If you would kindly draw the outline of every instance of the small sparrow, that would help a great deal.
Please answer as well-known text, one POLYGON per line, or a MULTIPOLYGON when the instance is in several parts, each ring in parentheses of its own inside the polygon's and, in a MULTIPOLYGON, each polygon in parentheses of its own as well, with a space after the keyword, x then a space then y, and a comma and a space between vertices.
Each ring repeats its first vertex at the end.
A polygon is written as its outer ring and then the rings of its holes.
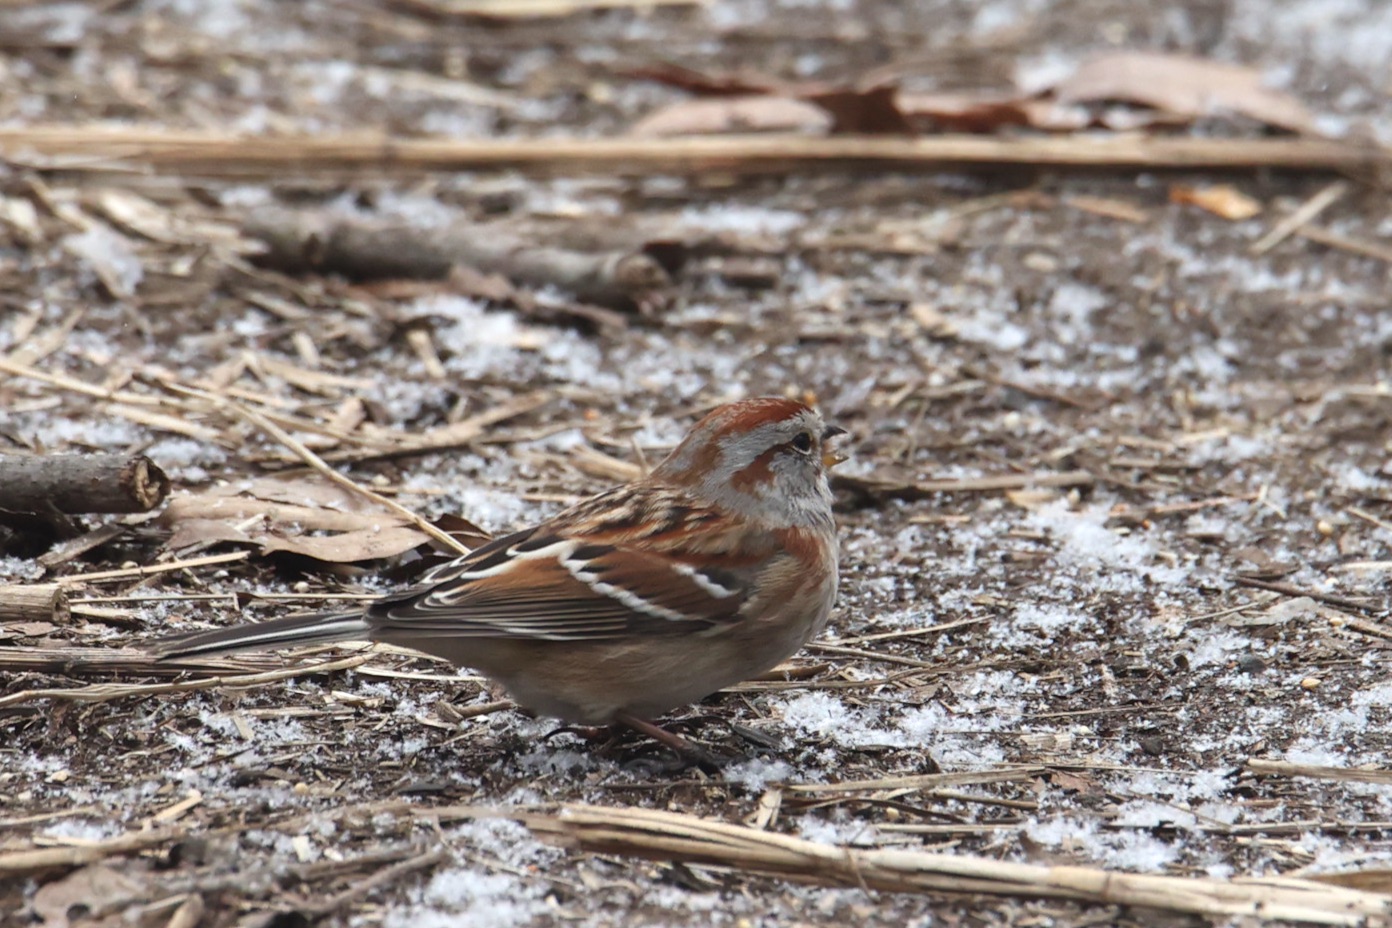
POLYGON ((692 746, 647 720, 768 670, 799 650, 825 626, 836 596, 838 554, 827 470, 843 459, 826 445, 845 430, 825 424, 817 411, 792 399, 758 398, 728 404, 711 411, 647 477, 587 499, 534 527, 496 539, 423 575, 420 582, 354 611, 312 615, 176 636, 156 642, 153 649, 161 659, 364 639, 407 647, 476 669, 499 683, 525 709, 579 724, 623 724, 687 753, 692 746))

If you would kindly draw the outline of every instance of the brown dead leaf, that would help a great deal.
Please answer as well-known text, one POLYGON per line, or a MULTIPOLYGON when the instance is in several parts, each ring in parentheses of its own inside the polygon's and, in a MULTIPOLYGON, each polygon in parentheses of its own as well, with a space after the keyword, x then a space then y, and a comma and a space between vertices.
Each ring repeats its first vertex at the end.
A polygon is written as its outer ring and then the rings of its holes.
POLYGON ((1206 186, 1200 188, 1178 185, 1169 188, 1169 202, 1196 206, 1230 221, 1238 221, 1251 218, 1261 213, 1263 208, 1260 202, 1229 185, 1206 186))
POLYGON ((1101 795, 1103 791, 1098 782, 1089 775, 1060 770, 1052 770, 1049 774, 1049 779, 1054 787, 1066 791, 1075 792, 1081 795, 1101 795))
MULTIPOLYGON (((678 87, 701 96, 738 97, 747 100, 783 100, 781 104, 759 103, 749 118, 761 118, 758 108, 773 107, 773 114, 781 119, 808 118, 803 111, 795 112, 785 107, 788 102, 811 103, 831 116, 831 133, 882 134, 913 134, 914 128, 900 107, 898 89, 896 83, 881 81, 862 85, 850 84, 846 85, 815 81, 787 81, 764 75, 745 72, 709 74, 681 66, 663 63, 628 72, 633 76, 652 80, 678 87)), ((720 110, 696 109, 696 113, 713 122, 720 110)), ((653 134, 649 125, 647 134, 653 134)))
POLYGON ((832 116, 832 134, 914 134, 914 128, 898 105, 898 87, 892 83, 860 88, 843 88, 809 89, 802 95, 804 99, 819 106, 832 116))
POLYGON ((322 536, 301 536, 297 538, 283 538, 263 537, 259 542, 264 552, 286 552, 332 563, 351 563, 395 557, 423 544, 427 537, 413 526, 396 525, 363 529, 322 536))
POLYGON ((251 544, 266 552, 288 552, 331 563, 351 563, 395 557, 428 542, 428 537, 403 517, 373 508, 371 504, 342 487, 321 481, 263 478, 214 488, 173 498, 159 519, 173 530, 165 548, 180 551, 223 543, 251 544))
POLYGON ((1063 105, 1053 100, 1022 96, 1016 93, 988 91, 963 92, 904 93, 899 95, 898 105, 910 120, 929 123, 924 129, 979 133, 989 133, 1008 126, 1024 126, 1050 131, 1075 131, 1089 126, 1089 115, 1079 107, 1063 105))
POLYGON ((824 133, 832 126, 832 118, 824 109, 811 103, 780 96, 760 95, 756 96, 735 96, 681 101, 661 108, 642 118, 630 128, 629 134, 640 137, 661 137, 766 132, 824 133))
POLYGON ((1314 133, 1313 116, 1294 96, 1263 86, 1261 73, 1248 67, 1180 55, 1138 51, 1126 51, 1104 54, 1086 62, 1053 89, 1057 101, 1095 103, 1112 101, 1141 105, 1191 118, 1226 112, 1243 114, 1262 123, 1300 133, 1314 133))
POLYGON ((789 87, 788 83, 768 75, 750 71, 742 71, 713 74, 670 62, 659 62, 627 70, 627 76, 656 82, 684 90, 699 96, 735 96, 777 94, 789 87))
POLYGON ((113 923, 120 924, 119 914, 133 903, 144 901, 149 894, 142 883, 103 864, 94 864, 75 871, 62 879, 45 884, 35 894, 31 905, 32 911, 45 928, 66 928, 70 925, 91 926, 108 922, 103 916, 116 916, 113 923))
POLYGON ((464 517, 450 513, 446 513, 431 521, 433 525, 452 536, 458 541, 469 547, 476 547, 490 540, 493 536, 488 532, 464 517))
POLYGON ((698 6, 705 0, 429 0, 413 0, 416 4, 428 8, 437 15, 472 17, 503 22, 518 20, 555 18, 593 11, 636 8, 647 9, 662 6, 698 6))

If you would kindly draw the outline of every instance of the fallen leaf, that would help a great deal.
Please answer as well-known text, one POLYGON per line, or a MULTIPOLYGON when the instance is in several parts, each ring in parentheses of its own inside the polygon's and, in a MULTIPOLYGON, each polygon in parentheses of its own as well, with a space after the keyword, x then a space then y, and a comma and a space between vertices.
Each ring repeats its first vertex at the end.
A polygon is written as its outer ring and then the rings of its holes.
POLYGON ((685 90, 699 96, 761 95, 776 94, 789 87, 788 83, 767 75, 751 72, 710 73, 669 62, 658 62, 646 66, 630 69, 624 72, 628 76, 652 81, 685 90))
POLYGON ((843 88, 809 89, 802 94, 803 98, 827 111, 832 117, 832 134, 914 134, 913 126, 899 107, 897 86, 887 83, 863 88, 843 88))
POLYGON ((383 511, 345 488, 321 481, 263 478, 214 488, 173 498, 159 519, 173 530, 165 548, 182 552, 221 543, 248 544, 259 548, 263 553, 288 552, 331 563, 351 563, 397 557, 428 542, 428 537, 403 516, 383 511))
POLYGON ((1053 88, 1054 97, 1061 102, 1121 102, 1141 105, 1191 118, 1226 112, 1242 114, 1262 123, 1300 133, 1314 133, 1313 117, 1309 110, 1291 95, 1263 86, 1260 72, 1244 66, 1179 55, 1137 51, 1107 53, 1085 62, 1071 75, 1053 88))
POLYGON ((1084 796, 1101 795, 1103 791, 1101 787, 1094 778, 1086 774, 1077 774, 1062 770, 1052 770, 1049 774, 1049 779, 1054 787, 1066 791, 1072 791, 1084 796))
POLYGON ((661 108, 642 118, 630 128, 629 134, 640 137, 661 137, 762 132, 795 132, 812 134, 828 132, 833 122, 832 118, 823 108, 811 103, 779 96, 762 95, 758 96, 734 96, 680 101, 661 108))
POLYGON ((264 552, 286 552, 332 563, 351 563, 395 557, 421 545, 426 539, 425 535, 413 526, 398 525, 369 528, 321 536, 301 536, 297 538, 282 538, 266 537, 258 540, 264 552))
MULTIPOLYGON (((764 75, 745 73, 709 74, 680 66, 664 63, 628 72, 634 76, 678 87, 699 95, 811 103, 831 116, 831 133, 880 134, 913 134, 914 128, 899 106, 899 93, 896 83, 882 81, 861 86, 853 84, 846 85, 817 81, 785 81, 764 75)), ((713 119, 709 111, 697 110, 713 119)))
POLYGON ((144 901, 148 894, 143 884, 103 864, 94 864, 79 869, 61 879, 45 884, 34 895, 31 905, 32 911, 45 928, 63 928, 75 924, 91 926, 104 916, 121 912, 133 903, 144 901))
POLYGON ((926 121, 925 129, 978 133, 992 132, 1002 127, 1025 126, 1051 131, 1072 131, 1086 128, 1090 122, 1090 116, 1080 107, 1062 105, 1052 100, 1022 96, 1017 93, 987 91, 975 92, 904 93, 899 95, 898 106, 911 120, 926 121))
POLYGON ((1199 188, 1176 185, 1170 188, 1169 197, 1171 203, 1194 205, 1223 218, 1234 221, 1249 219, 1261 213, 1263 208, 1258 201, 1228 185, 1209 186, 1199 188))
POLYGON ((704 0, 435 0, 428 5, 436 15, 466 16, 503 22, 524 19, 539 19, 563 17, 579 13, 618 9, 649 9, 660 6, 699 6, 704 0))

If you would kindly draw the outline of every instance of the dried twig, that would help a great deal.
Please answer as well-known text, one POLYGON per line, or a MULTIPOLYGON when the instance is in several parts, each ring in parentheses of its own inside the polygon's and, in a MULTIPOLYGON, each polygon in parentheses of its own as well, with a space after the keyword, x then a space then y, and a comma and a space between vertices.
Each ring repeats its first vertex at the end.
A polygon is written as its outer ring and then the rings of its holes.
POLYGON ((542 390, 516 396, 459 421, 432 429, 414 437, 399 441, 389 446, 354 449, 326 453, 323 457, 325 461, 355 463, 451 450, 471 444, 486 434, 488 427, 533 411, 552 401, 556 397, 553 392, 542 390))
POLYGON ((690 6, 703 4, 707 0, 389 0, 392 4, 431 17, 460 17, 504 21, 567 16, 580 12, 616 9, 650 9, 661 6, 690 6))
POLYGON ((655 174, 704 172, 785 174, 822 169, 878 168, 939 170, 946 166, 1002 167, 1023 165, 1086 169, 1285 169, 1375 172, 1387 166, 1390 154, 1383 146, 1313 138, 1224 139, 1134 135, 1010 137, 945 135, 917 138, 885 137, 722 136, 675 139, 603 138, 572 139, 552 138, 477 140, 395 138, 379 134, 239 136, 213 131, 177 130, 145 126, 112 127, 33 125, 0 128, 0 151, 6 159, 42 168, 46 159, 62 159, 63 171, 103 170, 131 163, 191 175, 280 177, 288 171, 371 170, 395 173, 473 170, 510 170, 534 172, 655 174))
POLYGON ((243 232, 265 243, 269 250, 260 260, 281 270, 340 274, 356 279, 389 278, 442 279, 457 265, 463 264, 484 273, 495 273, 528 287, 554 286, 598 306, 629 310, 648 304, 656 294, 671 288, 671 278, 653 258, 636 251, 581 252, 537 243, 495 223, 487 225, 454 224, 430 228, 314 212, 310 213, 275 210, 252 215, 243 232))
POLYGON ((204 658, 180 660, 158 660, 151 654, 130 648, 88 647, 11 647, 0 648, 0 673, 34 673, 57 674, 75 677, 108 677, 114 674, 170 677, 192 672, 216 674, 246 674, 260 672, 276 665, 239 658, 204 658))
POLYGON ((1039 474, 1011 474, 995 476, 913 482, 897 482, 833 473, 832 484, 834 489, 848 491, 862 498, 877 501, 888 499, 911 500, 925 499, 937 494, 998 492, 1028 488, 1049 488, 1087 486, 1096 483, 1096 478, 1087 471, 1077 470, 1059 473, 1039 474))
POLYGON ((1265 235, 1251 246, 1249 250, 1254 255, 1264 254, 1312 221, 1321 213, 1336 202, 1347 193, 1349 186, 1347 182, 1340 180, 1327 185, 1288 216, 1279 222, 1265 235))
POLYGON ((403 877, 419 870, 429 868, 449 858, 449 853, 444 850, 434 850, 417 855, 376 871, 372 875, 354 883, 346 889, 318 901, 297 907, 304 914, 312 918, 327 915, 346 907, 366 896, 374 890, 389 886, 403 877))
POLYGON ((356 655, 351 657, 314 664, 302 664, 263 673, 233 676, 215 676, 180 682, 152 684, 95 684, 83 687, 40 690, 23 690, 0 698, 0 708, 49 699, 77 703, 100 703, 122 698, 197 691, 220 687, 235 688, 247 688, 307 675, 336 672, 355 668, 369 661, 371 655, 356 655))
POLYGON ((647 810, 571 805, 558 815, 539 813, 518 816, 531 830, 563 846, 598 854, 622 854, 667 861, 687 861, 785 877, 796 882, 900 892, 944 892, 1066 899, 1098 904, 1135 906, 1202 915, 1354 926, 1392 919, 1392 896, 1335 887, 1304 880, 1248 878, 1228 881, 1170 876, 1140 875, 1089 867, 1022 864, 980 857, 888 849, 864 850, 815 842, 683 814, 647 810))
POLYGON ((1240 586, 1261 589, 1291 597, 1306 597, 1339 608, 1364 613, 1372 613, 1387 608, 1386 600, 1380 606, 1371 598, 1351 598, 1312 589, 1301 588, 1287 583, 1268 581, 1253 577, 1237 576, 1233 582, 1240 586))
POLYGON ((309 466, 333 482, 376 503, 405 518, 421 531, 447 548, 466 555, 471 549, 448 533, 443 531, 402 505, 362 486, 336 471, 306 446, 259 412, 241 404, 227 402, 226 405, 244 418, 276 439, 297 455, 309 466))
POLYGON ((1295 231, 1299 236, 1330 248, 1392 264, 1392 248, 1377 242, 1344 235, 1319 226, 1306 225, 1295 231))
POLYGON ((110 857, 138 852, 176 839, 179 835, 157 831, 142 831, 99 842, 70 847, 32 848, 0 854, 0 878, 13 879, 53 870, 82 866, 110 857))
POLYGON ((197 567, 228 563, 247 559, 251 553, 247 551, 237 551, 223 554, 205 556, 148 565, 82 574, 69 575, 57 578, 55 582, 67 586, 103 581, 132 579, 150 576, 156 574, 197 567))
POLYGON ((902 776, 865 780, 818 784, 798 784, 785 787, 789 792, 822 794, 830 793, 896 790, 931 790, 944 787, 995 783, 1028 781, 1046 772, 1046 768, 1040 766, 990 770, 902 776))
POLYGON ((1384 770, 1335 767, 1294 763, 1256 758, 1247 759, 1245 768, 1248 772, 1263 775, 1307 778, 1353 782, 1384 784, 1392 784, 1392 770, 1384 770))

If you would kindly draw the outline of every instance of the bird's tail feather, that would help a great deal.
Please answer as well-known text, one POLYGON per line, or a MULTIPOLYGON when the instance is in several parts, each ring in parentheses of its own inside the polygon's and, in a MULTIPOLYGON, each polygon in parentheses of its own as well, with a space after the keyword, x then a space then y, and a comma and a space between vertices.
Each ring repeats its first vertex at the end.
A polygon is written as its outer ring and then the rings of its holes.
POLYGON ((150 648, 159 660, 219 655, 242 651, 265 650, 367 638, 371 629, 362 611, 287 617, 264 622, 165 637, 154 642, 150 648))

